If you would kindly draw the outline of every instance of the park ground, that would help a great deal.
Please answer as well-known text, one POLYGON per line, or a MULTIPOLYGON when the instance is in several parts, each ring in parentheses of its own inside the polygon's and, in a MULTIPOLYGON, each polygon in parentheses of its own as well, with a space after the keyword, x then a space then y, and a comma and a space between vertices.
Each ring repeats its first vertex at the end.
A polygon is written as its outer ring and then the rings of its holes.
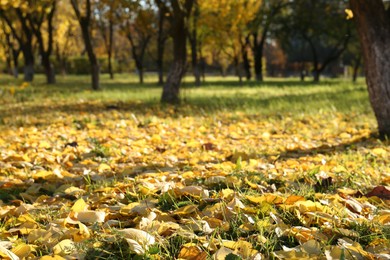
POLYGON ((147 77, 144 85, 140 87, 135 76, 118 75, 114 81, 103 75, 101 91, 90 91, 88 77, 78 76, 59 77, 56 86, 47 86, 40 75, 32 85, 4 77, 0 81, 0 254, 1 258, 40 259, 267 259, 388 259, 390 244, 390 190, 389 141, 377 139, 375 118, 370 108, 364 79, 355 83, 342 79, 324 79, 321 83, 301 82, 297 79, 266 79, 265 83, 248 82, 240 86, 235 78, 210 77, 202 87, 194 87, 191 78, 185 78, 181 93, 182 104, 176 107, 160 104, 161 87, 157 86, 153 76, 147 77))

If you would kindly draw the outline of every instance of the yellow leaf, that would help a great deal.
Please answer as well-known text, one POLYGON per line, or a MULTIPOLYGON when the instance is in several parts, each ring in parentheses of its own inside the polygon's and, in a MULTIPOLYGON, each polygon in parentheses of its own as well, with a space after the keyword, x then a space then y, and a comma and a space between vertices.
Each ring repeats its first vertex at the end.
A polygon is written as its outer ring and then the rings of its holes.
POLYGON ((103 163, 99 165, 98 170, 100 173, 107 171, 111 171, 111 167, 108 165, 104 163, 103 163))
POLYGON ((29 245, 23 244, 21 244, 12 249, 12 252, 15 253, 18 257, 22 258, 22 259, 27 257, 28 256, 29 256, 32 251, 31 246, 29 245))
POLYGON ((184 245, 180 251, 178 257, 179 259, 198 260, 206 260, 207 258, 207 253, 201 250, 198 246, 194 245, 184 245))
POLYGON ((45 141, 40 141, 38 146, 39 148, 43 148, 47 149, 51 148, 51 144, 49 142, 45 141))
POLYGON ((76 250, 76 249, 75 245, 73 241, 69 239, 65 239, 60 242, 53 247, 53 253, 57 255, 64 256, 70 254, 76 250))
POLYGON ((104 222, 106 214, 105 212, 101 211, 93 211, 87 210, 89 211, 81 211, 76 213, 75 216, 76 217, 78 221, 85 223, 93 223, 97 222, 101 223, 104 222))
POLYGON ((4 259, 19 260, 19 257, 16 255, 11 251, 6 248, 9 248, 13 245, 10 242, 6 241, 0 241, 0 256, 4 259))
POLYGON ((319 203, 320 202, 306 201, 298 201, 293 205, 297 206, 300 213, 310 212, 317 211, 324 211, 324 206, 319 203))
POLYGON ((351 137, 351 135, 347 133, 343 132, 345 133, 341 133, 339 136, 340 138, 345 139, 350 139, 351 137))
POLYGON ((192 214, 196 212, 198 208, 197 207, 196 205, 188 205, 183 207, 182 207, 178 209, 175 211, 174 212, 175 215, 182 216, 187 216, 192 214))
POLYGON ((83 211, 84 211, 88 208, 88 204, 81 198, 77 200, 74 204, 71 209, 72 212, 77 213, 83 211))
POLYGON ((79 224, 78 222, 79 227, 79 231, 77 233, 73 234, 73 238, 74 242, 80 242, 85 240, 89 238, 90 238, 90 233, 88 228, 87 227, 87 226, 80 222, 79 224))
POLYGON ((13 96, 14 96, 16 91, 15 87, 12 86, 9 90, 10 94, 13 96))
POLYGON ((353 11, 350 9, 345 9, 345 12, 347 16, 346 19, 348 20, 353 18, 354 16, 353 11))
POLYGON ((85 193, 86 191, 77 187, 72 186, 70 187, 65 189, 64 192, 65 194, 69 195, 73 195, 73 196, 77 195, 81 195, 85 193))
POLYGON ((234 252, 238 254, 244 258, 245 259, 247 259, 254 255, 259 251, 252 249, 252 244, 246 241, 238 240, 240 241, 223 241, 222 244, 225 247, 234 250, 234 252))
POLYGON ((376 156, 385 156, 387 155, 387 151, 382 148, 376 148, 371 150, 372 154, 374 154, 376 156))
POLYGON ((270 204, 282 204, 284 200, 283 198, 277 195, 271 194, 263 194, 265 195, 257 196, 253 196, 249 195, 245 197, 251 202, 255 204, 261 204, 264 202, 266 202, 270 204))
POLYGON ((306 199, 302 196, 300 196, 292 195, 288 197, 284 203, 284 204, 288 205, 292 205, 296 202, 299 201, 303 201, 306 199))
POLYGON ((41 256, 40 260, 64 260, 66 259, 58 255, 51 256, 47 255, 42 257, 41 256))

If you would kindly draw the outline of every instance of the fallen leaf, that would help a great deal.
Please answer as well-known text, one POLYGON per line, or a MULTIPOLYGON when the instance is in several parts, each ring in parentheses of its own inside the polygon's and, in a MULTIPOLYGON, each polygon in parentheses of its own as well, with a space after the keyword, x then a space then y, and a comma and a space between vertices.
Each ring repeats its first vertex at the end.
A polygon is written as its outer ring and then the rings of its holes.
POLYGON ((384 186, 378 186, 364 196, 369 197, 375 196, 381 198, 381 199, 390 200, 390 189, 384 186))
POLYGON ((63 256, 68 255, 75 251, 76 249, 75 245, 73 241, 69 239, 65 239, 60 242, 53 247, 53 253, 57 255, 63 256))
POLYGON ((103 223, 105 219, 106 215, 106 213, 102 211, 93 211, 90 210, 86 211, 81 211, 76 213, 75 216, 77 220, 83 223, 94 223, 96 222, 103 223))

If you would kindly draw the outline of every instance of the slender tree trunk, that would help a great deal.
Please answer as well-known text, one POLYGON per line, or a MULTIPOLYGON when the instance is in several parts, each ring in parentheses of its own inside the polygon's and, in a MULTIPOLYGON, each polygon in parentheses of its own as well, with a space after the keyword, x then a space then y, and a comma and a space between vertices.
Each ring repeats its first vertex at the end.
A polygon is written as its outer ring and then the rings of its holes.
POLYGON ((144 83, 143 79, 144 67, 144 57, 146 49, 151 37, 150 35, 142 37, 141 36, 137 45, 136 42, 135 42, 131 33, 132 32, 127 32, 127 37, 130 42, 132 49, 132 55, 134 60, 139 74, 140 84, 144 83))
POLYGON ((89 24, 86 23, 88 22, 82 21, 81 24, 82 33, 86 49, 89 59, 90 67, 91 71, 92 87, 93 90, 99 90, 100 88, 100 84, 99 80, 100 70, 99 64, 93 49, 91 36, 89 32, 89 24))
POLYGON ((5 54, 7 69, 9 75, 13 75, 12 64, 12 56, 11 51, 8 47, 8 49, 5 49, 5 54))
POLYGON ((305 81, 306 73, 305 67, 305 63, 303 62, 301 63, 300 78, 302 82, 305 81))
POLYGON ((191 43, 191 48, 192 64, 193 72, 195 80, 195 84, 196 86, 200 86, 201 84, 201 78, 199 66, 197 51, 197 43, 196 34, 195 36, 196 32, 191 36, 196 38, 192 38, 191 43))
POLYGON ((390 47, 390 31, 389 27, 390 21, 389 14, 386 10, 382 0, 350 0, 350 6, 354 14, 363 51, 365 67, 366 78, 371 105, 374 111, 378 124, 379 133, 381 137, 390 137, 390 47))
POLYGON ((245 39, 245 42, 242 46, 242 51, 243 65, 245 73, 246 79, 249 81, 251 78, 252 77, 251 70, 250 62, 248 52, 249 41, 249 37, 248 35, 245 39))
POLYGON ((100 67, 98 63, 97 62, 93 62, 91 66, 91 70, 92 86, 93 90, 99 90, 100 88, 100 67))
POLYGON ((94 51, 92 44, 92 36, 90 31, 91 17, 92 13, 91 0, 85 0, 85 6, 84 10, 86 15, 82 15, 81 12, 78 1, 76 0, 71 0, 71 4, 79 22, 81 29, 83 39, 86 51, 88 55, 90 65, 92 84, 92 90, 99 90, 100 88, 99 75, 100 77, 100 69, 99 64, 94 51))
POLYGON ((157 47, 157 58, 156 65, 157 63, 158 81, 158 85, 163 85, 164 83, 163 59, 164 57, 164 50, 166 38, 164 35, 164 26, 165 14, 164 7, 160 6, 159 7, 159 13, 158 26, 157 47))
POLYGON ((114 79, 114 75, 112 61, 113 43, 114 28, 114 24, 112 20, 110 18, 109 25, 109 36, 107 49, 108 55, 108 70, 110 77, 110 79, 114 79))
POLYGON ((32 44, 27 44, 27 46, 23 46, 23 51, 22 49, 24 60, 24 70, 23 68, 24 76, 24 81, 28 82, 32 82, 34 78, 34 56, 32 52, 32 46, 29 46, 32 44))
POLYGON ((192 65, 193 72, 195 80, 195 85, 200 87, 201 83, 201 78, 199 65, 198 54, 198 42, 197 27, 197 23, 199 16, 200 12, 199 7, 196 3, 195 5, 193 14, 192 25, 192 30, 189 38, 191 47, 192 65))
POLYGON ((353 69, 352 81, 355 82, 357 81, 359 69, 361 65, 362 57, 360 54, 356 59, 354 64, 353 69))
POLYGON ((259 41, 258 36, 257 32, 253 34, 253 48, 254 60, 254 64, 256 79, 257 81, 261 82, 264 80, 263 71, 263 53, 266 37, 268 30, 267 28, 264 28, 264 30, 259 41))
POLYGON ((135 61, 138 74, 139 78, 139 83, 142 84, 144 83, 144 69, 142 60, 139 60, 140 57, 134 57, 135 61))
POLYGON ((313 81, 317 83, 318 82, 320 81, 320 74, 321 74, 319 70, 318 69, 314 69, 313 72, 313 81))
POLYGON ((163 85, 164 83, 164 79, 163 62, 163 57, 164 47, 160 47, 162 48, 158 48, 157 68, 158 72, 158 85, 163 85))
POLYGON ((200 72, 203 84, 204 83, 206 82, 206 80, 205 68, 206 64, 205 59, 201 56, 201 59, 199 65, 200 72))
POLYGON ((13 75, 16 80, 19 76, 19 60, 20 50, 12 50, 13 66, 14 66, 13 69, 13 75))
POLYGON ((110 52, 108 52, 108 70, 110 77, 110 79, 114 79, 114 76, 112 62, 112 53, 110 52))
POLYGON ((60 67, 61 75, 66 75, 66 59, 64 54, 63 56, 65 57, 62 57, 58 43, 56 45, 55 54, 57 63, 60 67))
POLYGON ((241 87, 243 82, 242 80, 242 77, 240 65, 239 59, 236 55, 236 57, 234 57, 234 65, 236 72, 237 77, 238 75, 239 81, 241 87))
POLYGON ((53 66, 50 61, 50 57, 46 54, 42 54, 44 55, 41 55, 42 59, 42 63, 45 70, 46 78, 47 85, 48 84, 55 84, 56 82, 55 75, 55 71, 53 66))

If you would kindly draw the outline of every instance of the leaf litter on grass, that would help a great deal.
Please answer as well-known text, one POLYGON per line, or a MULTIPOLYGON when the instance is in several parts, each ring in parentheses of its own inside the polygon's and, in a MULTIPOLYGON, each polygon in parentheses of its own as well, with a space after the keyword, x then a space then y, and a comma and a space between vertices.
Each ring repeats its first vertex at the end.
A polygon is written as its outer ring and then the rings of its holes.
POLYGON ((3 119, 0 138, 0 257, 7 259, 138 259, 287 259, 389 259, 390 235, 389 183, 390 177, 388 141, 380 142, 373 138, 369 124, 350 120, 350 115, 334 112, 296 116, 266 116, 221 112, 210 115, 175 114, 174 109, 168 107, 157 110, 146 110, 144 115, 136 115, 129 111, 117 109, 102 109, 93 113, 75 110, 44 113, 40 116, 22 115, 3 119))

